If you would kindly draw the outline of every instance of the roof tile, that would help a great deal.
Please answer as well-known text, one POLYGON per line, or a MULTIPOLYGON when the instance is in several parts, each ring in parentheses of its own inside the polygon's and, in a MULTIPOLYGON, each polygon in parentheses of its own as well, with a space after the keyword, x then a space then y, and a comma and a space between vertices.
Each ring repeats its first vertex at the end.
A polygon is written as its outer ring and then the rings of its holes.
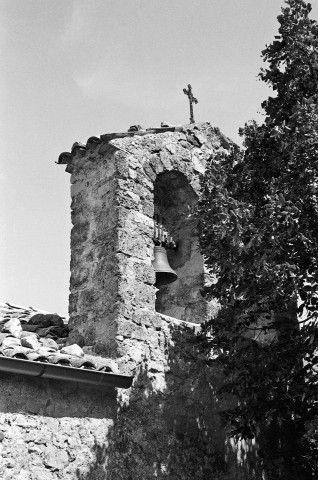
POLYGON ((16 346, 12 348, 7 348, 1 347, 1 350, 4 355, 4 356, 13 358, 28 359, 28 355, 30 352, 30 350, 25 348, 25 347, 20 346, 16 346))
POLYGON ((71 361, 72 366, 78 368, 83 368, 92 370, 96 370, 96 367, 94 363, 86 359, 80 358, 79 357, 75 358, 72 357, 70 361, 71 361))
POLYGON ((119 373, 118 368, 114 360, 96 356, 93 354, 93 350, 91 346, 86 346, 82 348, 76 344, 65 346, 68 340, 69 329, 68 324, 68 319, 58 315, 35 309, 31 307, 26 308, 5 303, 0 305, 0 356, 4 356, 8 357, 67 366, 75 368, 116 373, 119 373))
POLYGON ((39 353, 38 351, 31 351, 28 355, 28 359, 32 361, 36 361, 44 363, 49 363, 49 361, 47 355, 39 353))
POLYGON ((63 365, 70 366, 71 366, 71 356, 54 352, 54 353, 49 354, 48 357, 47 357, 50 363, 63 365))
POLYGON ((4 338, 2 342, 2 348, 7 348, 17 346, 21 346, 21 343, 19 339, 15 337, 12 336, 8 336, 4 338))

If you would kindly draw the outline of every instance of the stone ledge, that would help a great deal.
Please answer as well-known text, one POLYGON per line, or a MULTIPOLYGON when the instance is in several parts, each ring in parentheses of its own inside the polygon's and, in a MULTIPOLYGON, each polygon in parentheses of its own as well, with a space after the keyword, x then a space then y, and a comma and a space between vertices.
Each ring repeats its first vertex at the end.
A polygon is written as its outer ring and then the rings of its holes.
POLYGON ((174 323, 179 325, 183 325, 197 329, 201 328, 201 324, 199 324, 182 320, 172 317, 168 316, 158 312, 156 312, 162 319, 168 321, 166 322, 174 323))

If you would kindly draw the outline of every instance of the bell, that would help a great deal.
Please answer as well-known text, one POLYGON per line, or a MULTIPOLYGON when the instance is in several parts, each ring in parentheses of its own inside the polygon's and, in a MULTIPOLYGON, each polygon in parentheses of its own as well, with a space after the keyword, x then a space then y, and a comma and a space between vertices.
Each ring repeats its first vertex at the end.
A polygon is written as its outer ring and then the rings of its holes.
POLYGON ((154 246, 154 259, 152 263, 156 274, 156 286, 158 287, 164 285, 169 284, 177 280, 178 276, 174 270, 170 266, 168 261, 166 249, 160 246, 154 246))

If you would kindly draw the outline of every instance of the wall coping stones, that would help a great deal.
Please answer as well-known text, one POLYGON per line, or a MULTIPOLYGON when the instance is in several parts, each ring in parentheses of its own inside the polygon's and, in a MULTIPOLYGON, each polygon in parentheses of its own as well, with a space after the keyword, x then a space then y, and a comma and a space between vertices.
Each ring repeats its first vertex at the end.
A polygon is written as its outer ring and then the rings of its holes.
MULTIPOLYGON (((141 136, 171 132, 185 132, 188 130, 199 129, 201 125, 208 124, 206 125, 211 125, 210 122, 202 122, 197 124, 189 124, 166 127, 151 127, 151 128, 134 131, 120 132, 100 135, 100 137, 91 137, 87 140, 86 145, 80 142, 75 142, 72 147, 70 152, 62 152, 58 158, 57 164, 67 164, 71 163, 72 159, 77 153, 79 151, 85 152, 91 145, 102 144, 108 144, 108 148, 112 148, 117 151, 121 149, 109 143, 111 140, 137 136, 141 136)), ((219 128, 211 126, 219 136, 220 136, 224 148, 228 149, 233 142, 221 132, 219 128)), ((105 150, 98 152, 102 154, 108 149, 105 150)))

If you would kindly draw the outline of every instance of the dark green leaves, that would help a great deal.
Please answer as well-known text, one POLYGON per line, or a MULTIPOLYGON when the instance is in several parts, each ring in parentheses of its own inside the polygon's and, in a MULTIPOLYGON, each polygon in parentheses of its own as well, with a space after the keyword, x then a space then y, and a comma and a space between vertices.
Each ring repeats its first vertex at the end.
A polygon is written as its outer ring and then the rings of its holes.
POLYGON ((298 452, 293 459, 285 457, 284 450, 279 451, 287 473, 278 468, 271 478, 314 478, 318 473, 318 467, 313 458, 312 448, 317 445, 317 435, 313 432, 318 410, 317 370, 318 236, 318 24, 309 18, 310 6, 301 0, 288 0, 278 19, 280 27, 273 43, 267 46, 262 55, 267 65, 260 73, 260 78, 276 91, 276 96, 270 97, 262 104, 265 112, 264 125, 249 122, 240 132, 244 137, 245 150, 233 149, 229 155, 221 154, 210 161, 202 187, 202 196, 199 207, 199 227, 201 248, 211 272, 217 274, 218 282, 207 289, 207 295, 218 299, 222 308, 216 318, 205 326, 204 334, 208 333, 206 345, 219 353, 216 361, 223 366, 226 376, 223 392, 234 394, 238 399, 238 406, 226 412, 226 419, 233 436, 248 438, 260 430, 265 431, 275 425, 282 437, 280 443, 297 441, 285 435, 285 427, 292 428, 297 438, 298 452), (296 317, 297 312, 302 316, 299 324, 296 317))

